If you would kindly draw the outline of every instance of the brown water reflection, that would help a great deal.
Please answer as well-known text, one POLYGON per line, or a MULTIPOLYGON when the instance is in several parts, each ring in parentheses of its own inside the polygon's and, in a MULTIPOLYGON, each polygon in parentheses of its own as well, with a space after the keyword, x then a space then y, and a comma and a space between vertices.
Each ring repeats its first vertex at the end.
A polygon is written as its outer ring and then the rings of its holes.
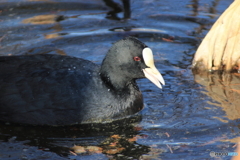
POLYGON ((59 17, 56 15, 51 14, 53 15, 40 15, 29 18, 23 20, 22 23, 26 23, 37 24, 51 24, 57 22, 56 19, 59 17))
MULTIPOLYGON (((93 154, 102 153, 108 155, 108 156, 118 154, 125 154, 122 152, 129 152, 131 149, 136 151, 138 147, 136 147, 136 144, 137 136, 130 137, 126 137, 122 135, 119 135, 115 134, 117 135, 112 135, 108 138, 107 138, 103 141, 102 141, 100 145, 95 145, 89 146, 91 145, 85 146, 75 145, 69 149, 73 150, 69 152, 74 155, 81 154, 93 154)), ((145 147, 144 151, 148 152, 148 147, 145 147)), ((136 153, 136 158, 137 157, 138 157, 142 154, 138 155, 136 153)), ((131 154, 131 155, 135 155, 135 154, 131 154)))
POLYGON ((204 93, 209 96, 214 100, 218 102, 220 103, 214 105, 221 107, 223 111, 227 112, 226 113, 226 117, 230 120, 235 120, 240 118, 240 74, 236 73, 196 73, 194 76, 196 82, 204 86, 207 91, 207 92, 204 93))

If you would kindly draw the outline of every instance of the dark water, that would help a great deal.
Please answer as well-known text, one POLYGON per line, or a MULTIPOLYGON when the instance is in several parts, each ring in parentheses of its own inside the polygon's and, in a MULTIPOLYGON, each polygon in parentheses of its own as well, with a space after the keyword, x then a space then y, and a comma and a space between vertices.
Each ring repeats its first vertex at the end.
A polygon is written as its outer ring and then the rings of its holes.
MULTIPOLYGON (((124 12, 115 13, 122 5, 121 1, 116 1, 121 5, 113 10, 100 0, 91 0, 87 1, 81 0, 20 0, 0 0, 0 55, 43 54, 57 54, 73 56, 90 60, 96 63, 100 64, 107 51, 112 43, 128 35, 136 36, 153 50, 157 67, 164 77, 166 84, 161 91, 146 79, 139 80, 138 83, 144 95, 145 107, 140 116, 132 119, 111 124, 86 126, 54 127, 21 126, 0 124, 0 159, 82 159, 141 159, 145 160, 160 159, 215 159, 209 156, 211 151, 220 152, 232 152, 237 148, 233 147, 239 140, 240 99, 239 74, 225 75, 198 73, 193 74, 190 68, 193 56, 200 42, 216 19, 234 0, 186 0, 182 1, 172 0, 131 0, 131 15, 126 7, 124 12)), ((226 156, 219 159, 232 159, 226 156)))

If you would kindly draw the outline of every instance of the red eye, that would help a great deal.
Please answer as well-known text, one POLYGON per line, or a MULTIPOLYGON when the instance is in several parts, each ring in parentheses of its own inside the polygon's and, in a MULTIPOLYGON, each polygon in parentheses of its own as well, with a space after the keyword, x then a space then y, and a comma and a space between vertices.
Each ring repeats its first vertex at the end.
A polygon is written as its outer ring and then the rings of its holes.
POLYGON ((137 56, 133 58, 135 62, 136 61, 140 61, 141 59, 141 58, 137 56))

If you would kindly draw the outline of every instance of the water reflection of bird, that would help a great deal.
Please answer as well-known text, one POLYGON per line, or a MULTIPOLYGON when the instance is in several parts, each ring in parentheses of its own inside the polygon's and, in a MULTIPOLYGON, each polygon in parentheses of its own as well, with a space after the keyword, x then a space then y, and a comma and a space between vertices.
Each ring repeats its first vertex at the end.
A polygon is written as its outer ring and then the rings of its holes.
POLYGON ((117 20, 121 19, 116 15, 119 13, 123 11, 124 11, 124 17, 122 18, 127 19, 129 19, 131 16, 130 4, 130 0, 122 0, 123 8, 117 3, 112 0, 103 0, 105 4, 111 8, 113 9, 107 13, 107 18, 111 19, 115 19, 117 20))
POLYGON ((132 37, 128 37, 115 43, 108 52, 102 63, 101 67, 89 61, 72 57, 56 55, 47 55, 15 56, 0 57, 0 120, 3 121, 32 124, 65 125, 79 123, 91 123, 95 122, 100 123, 122 118, 135 113, 142 109, 143 105, 142 95, 135 82, 135 79, 146 77, 159 87, 161 88, 160 82, 164 85, 164 81, 161 75, 154 65, 152 50, 138 40, 132 37))

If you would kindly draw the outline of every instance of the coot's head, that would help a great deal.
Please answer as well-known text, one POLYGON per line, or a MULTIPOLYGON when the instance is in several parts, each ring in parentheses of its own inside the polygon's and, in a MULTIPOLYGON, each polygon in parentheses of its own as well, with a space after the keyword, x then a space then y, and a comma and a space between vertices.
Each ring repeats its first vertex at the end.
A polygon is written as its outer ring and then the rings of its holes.
POLYGON ((102 64, 100 72, 102 79, 112 87, 116 89, 120 89, 123 88, 135 79, 142 78, 146 77, 152 82, 160 88, 161 88, 161 82, 164 86, 165 83, 163 78, 160 73, 156 68, 154 64, 153 54, 151 49, 143 43, 137 39, 133 37, 128 37, 114 43, 108 52, 102 64))

